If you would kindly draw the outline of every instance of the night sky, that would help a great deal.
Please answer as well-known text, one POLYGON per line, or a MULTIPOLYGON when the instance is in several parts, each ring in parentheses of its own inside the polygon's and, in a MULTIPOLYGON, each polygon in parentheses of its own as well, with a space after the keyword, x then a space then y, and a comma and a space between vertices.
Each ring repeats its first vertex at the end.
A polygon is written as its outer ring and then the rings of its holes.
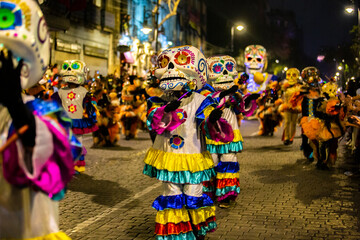
POLYGON ((269 10, 269 8, 274 9, 289 10, 294 12, 297 24, 303 34, 302 45, 301 47, 306 56, 315 59, 322 47, 334 47, 345 42, 350 42, 351 38, 349 32, 353 26, 357 23, 355 15, 347 15, 344 10, 347 0, 240 0, 224 0, 220 1, 212 0, 205 0, 211 13, 214 19, 207 20, 213 25, 208 30, 209 41, 214 44, 220 46, 225 46, 230 40, 230 30, 231 24, 240 21, 247 23, 248 31, 240 36, 236 36, 239 43, 235 43, 235 47, 242 48, 247 44, 262 44, 262 38, 251 33, 256 32, 251 28, 259 28, 263 20, 260 13, 269 10), (218 37, 224 25, 227 27, 227 31, 222 33, 222 39, 218 37))

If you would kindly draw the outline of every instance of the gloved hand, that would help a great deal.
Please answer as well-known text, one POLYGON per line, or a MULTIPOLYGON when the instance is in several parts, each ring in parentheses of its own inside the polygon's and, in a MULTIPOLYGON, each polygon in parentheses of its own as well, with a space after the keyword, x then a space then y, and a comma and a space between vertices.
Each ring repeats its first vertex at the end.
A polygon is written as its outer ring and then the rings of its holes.
POLYGON ((217 108, 215 109, 210 113, 209 118, 210 123, 214 124, 214 123, 220 119, 223 112, 221 109, 217 108))
POLYGON ((172 101, 165 106, 164 111, 166 112, 170 112, 175 110, 180 106, 181 102, 176 100, 172 101))
POLYGON ((236 91, 237 93, 238 87, 237 85, 233 85, 230 89, 225 90, 221 92, 219 98, 220 96, 220 100, 221 99, 226 96, 229 95, 234 94, 236 91))
POLYGON ((8 110, 13 121, 15 128, 18 129, 25 125, 28 125, 28 130, 22 135, 20 137, 24 146, 27 147, 34 147, 35 143, 35 137, 36 133, 35 124, 35 119, 32 113, 25 105, 22 100, 21 93, 22 90, 20 77, 23 60, 20 60, 16 68, 14 68, 11 51, 8 52, 8 56, 6 56, 2 50, 0 56, 1 67, 0 68, 0 81, 1 85, 0 90, 0 103, 4 105, 8 110))

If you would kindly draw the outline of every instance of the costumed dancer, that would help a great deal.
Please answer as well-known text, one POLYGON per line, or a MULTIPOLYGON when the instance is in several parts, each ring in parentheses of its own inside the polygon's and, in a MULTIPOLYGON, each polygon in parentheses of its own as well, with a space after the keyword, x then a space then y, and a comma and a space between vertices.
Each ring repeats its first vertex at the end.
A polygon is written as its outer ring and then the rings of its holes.
POLYGON ((153 145, 148 151, 145 157, 145 165, 143 173, 151 177, 155 177, 163 183, 164 192, 153 202, 153 206, 157 211, 156 220, 156 239, 185 239, 189 240, 196 239, 204 239, 207 232, 211 232, 216 228, 214 204, 210 197, 203 193, 203 187, 202 182, 210 180, 215 174, 214 165, 210 154, 206 149, 203 132, 211 139, 231 142, 233 138, 231 126, 221 117, 222 111, 217 108, 212 98, 204 96, 192 90, 200 89, 206 84, 208 67, 204 56, 198 49, 192 46, 181 46, 165 50, 158 57, 158 68, 155 73, 160 82, 160 87, 165 91, 161 98, 155 97, 149 99, 148 103, 149 113, 147 122, 150 131, 154 131, 158 134, 153 145))
MULTIPOLYGON (((305 67, 301 72, 301 76, 305 84, 301 89, 301 95, 297 96, 293 96, 293 99, 289 100, 294 102, 301 101, 301 106, 302 114, 300 122, 300 125, 302 129, 302 143, 301 148, 305 157, 312 163, 314 159, 318 160, 319 147, 319 143, 317 139, 317 134, 319 125, 316 119, 315 112, 320 102, 320 89, 319 84, 320 80, 318 69, 314 67, 305 67)), ((293 104, 297 106, 297 103, 293 104)))
POLYGON ((296 131, 296 127, 298 115, 301 111, 301 102, 299 101, 292 102, 291 99, 296 99, 296 96, 300 96, 300 87, 298 82, 300 75, 300 71, 295 68, 289 68, 286 73, 286 80, 283 84, 283 88, 284 94, 283 96, 284 102, 281 108, 284 113, 284 128, 282 138, 284 145, 288 145, 293 143, 293 140, 295 136, 296 131))
POLYGON ((345 121, 344 123, 345 114, 343 105, 337 96, 337 91, 338 87, 335 81, 331 81, 322 85, 322 93, 323 97, 317 109, 315 114, 317 118, 319 126, 318 128, 317 138, 319 142, 319 157, 317 162, 316 167, 320 169, 327 169, 335 164, 337 157, 338 139, 345 134, 345 121))
POLYGON ((244 102, 242 97, 242 93, 238 91, 238 86, 235 86, 234 79, 237 75, 235 59, 230 56, 225 55, 211 57, 207 59, 209 70, 209 76, 208 81, 211 85, 207 84, 201 89, 200 93, 206 96, 211 96, 219 105, 223 110, 222 117, 232 126, 234 138, 229 142, 214 141, 206 137, 207 149, 211 154, 214 161, 216 176, 214 180, 204 182, 204 192, 211 197, 216 197, 220 207, 225 208, 229 207, 230 201, 234 201, 240 192, 239 173, 239 165, 236 154, 242 151, 243 147, 243 139, 240 130, 239 122, 241 114, 244 112, 244 102))
POLYGON ((46 69, 50 59, 50 46, 49 37, 44 17, 36 1, 25 0, 17 1, 2 1, 0 7, 3 16, 0 20, 2 27, 0 31, 0 42, 4 45, 0 55, 0 79, 1 83, 0 94, 0 210, 0 239, 15 239, 46 240, 50 239, 69 240, 67 235, 59 230, 59 215, 58 202, 64 195, 65 186, 73 176, 74 156, 78 156, 81 152, 81 146, 70 132, 71 120, 67 118, 60 105, 55 102, 48 102, 21 94, 22 90, 30 87, 37 83, 46 69))
MULTIPOLYGON (((77 60, 66 60, 62 65, 60 73, 62 80, 68 84, 57 92, 52 95, 52 98, 62 104, 63 107, 72 120, 72 130, 80 142, 82 142, 83 135, 98 130, 96 109, 93 103, 93 99, 89 91, 82 86, 85 82, 88 69, 83 61, 77 60)), ((84 147, 82 155, 75 165, 75 171, 79 173, 85 171, 85 160, 86 150, 84 147)))
POLYGON ((266 91, 262 92, 260 96, 256 101, 259 107, 257 110, 256 115, 260 123, 259 130, 258 134, 262 136, 269 136, 267 135, 273 136, 274 132, 278 129, 275 128, 281 124, 283 118, 280 112, 280 107, 282 103, 282 100, 278 98, 278 83, 279 82, 275 81, 268 84, 266 91))

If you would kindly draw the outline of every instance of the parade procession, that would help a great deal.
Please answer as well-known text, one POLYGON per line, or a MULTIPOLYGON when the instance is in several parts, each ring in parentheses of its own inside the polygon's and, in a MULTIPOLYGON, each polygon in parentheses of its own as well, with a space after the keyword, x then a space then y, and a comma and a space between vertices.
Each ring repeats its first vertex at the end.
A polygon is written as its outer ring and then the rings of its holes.
POLYGON ((262 0, 254 1, 173 0, 0 0, 0 240, 104 240, 168 240, 337 239, 360 239, 360 43, 360 1, 334 0, 296 1, 262 0))

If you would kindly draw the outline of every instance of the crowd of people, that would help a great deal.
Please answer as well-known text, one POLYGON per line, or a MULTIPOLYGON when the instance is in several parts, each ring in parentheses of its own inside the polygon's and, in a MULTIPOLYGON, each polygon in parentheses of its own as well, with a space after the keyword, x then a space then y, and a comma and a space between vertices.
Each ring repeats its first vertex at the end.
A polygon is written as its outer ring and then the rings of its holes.
MULTIPOLYGON (((0 218, 9 220, 0 222, 0 239, 70 239, 58 227, 58 201, 64 197, 66 185, 74 175, 85 171, 85 160, 86 150, 82 144, 82 135, 92 133, 94 147, 112 147, 122 138, 129 140, 136 138, 138 129, 147 130, 154 145, 145 154, 143 174, 157 179, 163 183, 163 193, 153 201, 153 207, 156 211, 155 228, 156 239, 204 239, 207 233, 216 230, 215 204, 222 208, 231 208, 240 192, 238 153, 243 150, 243 138, 240 131, 241 119, 259 119, 259 136, 273 136, 275 131, 283 126, 282 138, 284 145, 292 145, 297 126, 301 127, 301 150, 309 162, 316 161, 316 169, 327 170, 335 165, 339 140, 345 139, 357 159, 360 153, 359 136, 360 87, 353 80, 343 92, 336 83, 336 78, 322 79, 318 69, 311 66, 300 70, 291 67, 286 73, 286 79, 280 80, 271 74, 266 73, 266 49, 259 45, 248 46, 245 51, 245 73, 238 73, 236 60, 228 54, 206 58, 200 50, 192 46, 180 46, 164 50, 157 58, 157 64, 149 73, 146 79, 124 73, 119 80, 113 76, 102 77, 97 70, 91 78, 85 62, 78 60, 66 60, 60 65, 46 66, 50 58, 48 34, 38 34, 37 27, 28 28, 16 25, 12 30, 17 34, 32 36, 5 46, 0 55, 0 77, 2 84, 0 91, 0 167, 0 218), (27 55, 17 49, 28 48, 27 55), (36 39, 34 44, 26 39, 36 39)), ((18 8, 33 12, 31 22, 44 22, 38 5, 32 0, 19 0, 22 4, 10 3, 4 7, 10 9, 18 8)), ((8 41, 6 37, 0 34, 0 40, 8 41)))

